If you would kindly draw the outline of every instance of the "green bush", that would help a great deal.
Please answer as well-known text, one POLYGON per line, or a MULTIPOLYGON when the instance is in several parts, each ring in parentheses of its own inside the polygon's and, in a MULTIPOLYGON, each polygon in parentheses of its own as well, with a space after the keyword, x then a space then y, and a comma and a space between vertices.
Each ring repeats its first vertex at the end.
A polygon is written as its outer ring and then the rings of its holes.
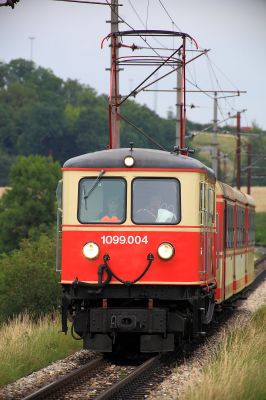
POLYGON ((21 248, 9 254, 2 254, 0 260, 0 320, 4 321, 9 317, 27 311, 36 317, 51 311, 55 309, 59 303, 60 299, 60 286, 58 283, 58 277, 55 271, 55 239, 42 234, 38 240, 34 241, 24 240, 21 244, 21 248))

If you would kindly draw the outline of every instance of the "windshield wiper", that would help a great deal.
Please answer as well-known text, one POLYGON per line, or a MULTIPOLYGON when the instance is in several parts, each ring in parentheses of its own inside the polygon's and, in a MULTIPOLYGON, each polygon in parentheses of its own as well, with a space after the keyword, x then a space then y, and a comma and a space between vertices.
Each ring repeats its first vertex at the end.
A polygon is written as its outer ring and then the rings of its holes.
POLYGON ((101 170, 95 181, 90 189, 86 195, 85 191, 85 187, 84 189, 84 193, 83 198, 85 202, 85 209, 87 209, 87 201, 88 197, 89 197, 96 187, 98 183, 101 179, 105 172, 104 170, 101 170))

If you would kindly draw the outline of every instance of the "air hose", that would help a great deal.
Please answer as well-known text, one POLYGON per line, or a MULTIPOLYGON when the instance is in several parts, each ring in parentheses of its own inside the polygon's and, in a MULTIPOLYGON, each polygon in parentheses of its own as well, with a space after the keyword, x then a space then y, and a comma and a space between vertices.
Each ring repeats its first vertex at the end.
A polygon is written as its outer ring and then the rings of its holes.
POLYGON ((154 257, 150 252, 147 257, 148 263, 145 269, 144 270, 135 280, 131 281, 126 281, 118 277, 111 269, 108 265, 107 262, 110 258, 108 254, 107 253, 104 257, 105 264, 107 267, 112 276, 117 280, 123 284, 127 286, 130 286, 136 283, 137 282, 146 274, 150 267, 154 259, 154 257))
POLYGON ((115 274, 107 263, 110 259, 110 257, 107 253, 103 257, 104 264, 101 264, 98 269, 98 283, 94 284, 89 283, 85 282, 80 282, 77 277, 73 282, 74 290, 80 287, 85 287, 93 290, 94 294, 100 293, 104 287, 108 285, 113 277, 117 280, 123 284, 127 286, 131 286, 137 282, 146 274, 150 267, 154 259, 154 257, 150 252, 147 257, 148 263, 146 267, 142 273, 138 277, 132 281, 126 281, 120 278, 115 274), (104 281, 102 280, 103 276, 103 272, 107 272, 107 276, 104 281))

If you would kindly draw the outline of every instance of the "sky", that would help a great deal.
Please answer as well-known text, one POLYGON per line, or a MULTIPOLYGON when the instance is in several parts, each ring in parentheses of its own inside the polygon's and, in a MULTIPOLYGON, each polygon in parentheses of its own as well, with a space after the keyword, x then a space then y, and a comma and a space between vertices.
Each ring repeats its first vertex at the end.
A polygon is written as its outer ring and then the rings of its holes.
MULTIPOLYGON (((219 107, 218 118, 220 122, 239 111, 248 110, 241 114, 241 126, 249 126, 254 122, 266 131, 266 114, 265 110, 266 98, 266 53, 265 49, 266 29, 266 0, 120 0, 119 15, 134 29, 154 29, 173 30, 185 32, 194 37, 201 49, 210 49, 207 56, 202 56, 187 67, 187 79, 202 90, 239 90, 248 92, 237 97, 230 97, 218 100, 219 107)), ((55 74, 63 79, 75 79, 94 88, 98 94, 109 92, 109 78, 110 50, 108 42, 101 50, 101 41, 110 31, 110 10, 109 6, 74 3, 51 0, 20 0, 13 10, 9 7, 0 7, 0 62, 6 62, 18 58, 32 59, 36 65, 51 69, 55 74)), ((210 123, 213 119, 213 95, 187 92, 187 118, 195 122, 210 123)), ((139 94, 134 100, 146 105, 165 118, 170 109, 175 114, 176 96, 175 92, 151 92, 139 94)), ((125 95, 139 83, 152 70, 145 67, 137 67, 129 66, 120 73, 120 94, 125 95)), ((172 89, 176 87, 176 76, 172 73, 169 78, 154 85, 154 89, 172 89)), ((128 25, 120 23, 119 30, 129 30, 128 25)), ((189 82, 186 89, 196 89, 189 82)), ((188 49, 192 51, 193 47, 189 40, 188 49)), ((229 119, 232 125, 236 124, 235 119, 229 119)), ((157 42, 150 43, 154 46, 159 46, 157 42)), ((218 95, 223 97, 226 93, 218 95)))

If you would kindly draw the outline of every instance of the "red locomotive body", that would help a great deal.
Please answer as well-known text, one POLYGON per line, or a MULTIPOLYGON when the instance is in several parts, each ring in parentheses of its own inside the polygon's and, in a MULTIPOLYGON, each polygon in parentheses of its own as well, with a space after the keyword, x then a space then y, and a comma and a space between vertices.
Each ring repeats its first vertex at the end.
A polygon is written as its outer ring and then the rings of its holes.
POLYGON ((252 214, 254 207, 252 199, 216 181, 213 172, 197 160, 173 153, 146 149, 119 149, 102 151, 77 157, 66 162, 63 169, 63 206, 59 211, 59 226, 62 225, 62 234, 58 243, 58 257, 61 261, 61 281, 63 288, 62 319, 63 331, 67 332, 67 318, 72 320, 74 330, 84 341, 84 347, 98 351, 110 352, 124 343, 137 343, 140 352, 165 351, 174 350, 175 343, 190 335, 204 333, 206 325, 211 322, 216 304, 221 302, 240 290, 253 280, 253 236, 244 232, 253 230, 252 214), (233 204, 233 228, 237 224, 237 237, 232 237, 232 227, 227 222, 227 217, 232 214, 230 202, 233 204))

